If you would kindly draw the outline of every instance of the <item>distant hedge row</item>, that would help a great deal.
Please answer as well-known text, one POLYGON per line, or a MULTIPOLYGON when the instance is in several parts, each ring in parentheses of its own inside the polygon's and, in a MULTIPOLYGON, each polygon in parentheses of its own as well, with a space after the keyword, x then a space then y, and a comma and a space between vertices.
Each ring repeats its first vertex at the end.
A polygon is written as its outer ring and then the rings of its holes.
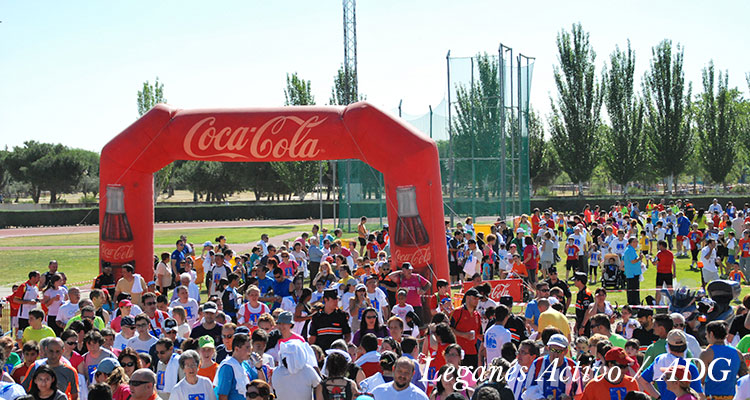
MULTIPOLYGON (((254 219, 290 219, 319 218, 320 207, 317 202, 298 203, 255 204, 247 203, 191 205, 160 205, 155 208, 155 222, 167 222, 254 219)), ((0 228, 15 227, 50 226, 85 225, 98 224, 99 215, 97 207, 75 208, 25 211, 0 210, 0 228)), ((617 200, 626 200, 611 197, 605 198, 552 197, 531 199, 531 209, 552 207, 556 210, 581 212, 585 204, 598 205, 606 210, 617 200)), ((455 201, 455 207, 450 207, 461 217, 472 215, 479 216, 491 216, 499 214, 500 202, 476 200, 473 205, 471 200, 460 199, 455 201)), ((357 218, 361 216, 378 217, 381 211, 386 215, 386 206, 375 202, 351 203, 351 218, 357 218)), ((750 197, 690 196, 691 201, 699 208, 707 208, 713 198, 717 198, 723 207, 728 201, 733 201, 736 206, 741 207, 746 202, 750 203, 750 197)), ((649 198, 659 201, 660 196, 640 196, 630 198, 640 203, 642 210, 649 198)), ((323 218, 331 218, 333 210, 332 203, 325 202, 323 218)), ((446 218, 451 214, 447 206, 445 210, 446 218)), ((342 217, 346 217, 346 207, 342 211, 342 217)), ((450 205, 447 198, 445 204, 450 205)))

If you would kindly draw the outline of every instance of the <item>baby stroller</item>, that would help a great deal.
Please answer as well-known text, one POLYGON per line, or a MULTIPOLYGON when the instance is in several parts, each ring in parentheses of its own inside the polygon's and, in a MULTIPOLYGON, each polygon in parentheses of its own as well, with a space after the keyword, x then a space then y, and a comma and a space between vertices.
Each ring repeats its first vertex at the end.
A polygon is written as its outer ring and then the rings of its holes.
POLYGON ((615 254, 609 254, 604 258, 605 262, 602 268, 601 280, 603 288, 610 289, 626 289, 626 281, 624 272, 620 270, 619 257, 615 254))

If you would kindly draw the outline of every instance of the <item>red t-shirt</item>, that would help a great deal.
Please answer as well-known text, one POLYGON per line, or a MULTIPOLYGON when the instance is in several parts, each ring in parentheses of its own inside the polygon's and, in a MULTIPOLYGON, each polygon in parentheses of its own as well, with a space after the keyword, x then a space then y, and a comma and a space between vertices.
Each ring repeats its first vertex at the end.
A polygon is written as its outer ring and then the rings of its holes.
POLYGON ((462 348, 467 355, 478 355, 476 345, 477 341, 481 336, 481 318, 479 313, 475 309, 473 312, 469 312, 467 308, 464 306, 452 312, 450 320, 450 326, 460 332, 466 332, 475 331, 475 336, 472 341, 461 337, 456 338, 457 342, 462 348))
POLYGON ((567 245, 566 248, 567 260, 577 260, 579 255, 580 249, 578 246, 574 245, 567 245))
POLYGON ((657 272, 660 273, 671 274, 673 270, 672 269, 672 265, 674 258, 674 256, 672 252, 668 250, 661 250, 656 254, 657 262, 657 272))
POLYGON ((535 214, 533 216, 532 214, 531 220, 532 234, 536 235, 538 233, 539 227, 540 218, 535 214))
POLYGON ((739 240, 738 245, 741 252, 741 257, 750 257, 750 239, 744 239, 744 238, 739 240))
POLYGON ((536 246, 532 245, 528 246, 525 246, 523 252, 523 260, 524 260, 531 255, 529 262, 525 262, 526 267, 530 269, 535 269, 539 266, 537 261, 539 254, 539 252, 536 246))
POLYGON ((688 235, 691 248, 691 250, 697 250, 697 244, 701 241, 703 237, 703 233, 701 231, 695 230, 697 231, 690 231, 688 235))

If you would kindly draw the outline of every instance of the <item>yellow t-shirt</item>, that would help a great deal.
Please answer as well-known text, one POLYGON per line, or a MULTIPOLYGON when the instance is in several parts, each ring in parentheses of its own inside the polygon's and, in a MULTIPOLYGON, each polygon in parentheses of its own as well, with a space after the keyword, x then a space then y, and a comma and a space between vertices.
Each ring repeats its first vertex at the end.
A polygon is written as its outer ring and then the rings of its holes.
POLYGON ((645 236, 647 235, 641 235, 639 239, 640 244, 642 252, 643 251, 648 251, 649 249, 649 243, 650 245, 649 239, 645 236))
POLYGON ((34 329, 30 326, 24 329, 22 339, 23 343, 25 343, 32 340, 38 343, 44 338, 49 337, 56 337, 55 333, 51 328, 47 326, 43 326, 38 330, 34 329))
POLYGON ((551 308, 546 311, 541 313, 538 320, 538 330, 539 332, 543 331, 546 327, 551 326, 559 329, 566 336, 570 338, 570 325, 565 315, 551 308))

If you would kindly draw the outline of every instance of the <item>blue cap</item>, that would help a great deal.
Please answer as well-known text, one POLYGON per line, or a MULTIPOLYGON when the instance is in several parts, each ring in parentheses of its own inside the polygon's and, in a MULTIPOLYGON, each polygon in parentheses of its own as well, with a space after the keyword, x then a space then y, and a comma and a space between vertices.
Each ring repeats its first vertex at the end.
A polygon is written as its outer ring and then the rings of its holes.
POLYGON ((117 359, 109 357, 104 359, 100 361, 97 367, 97 372, 101 372, 107 374, 111 374, 114 369, 120 366, 120 364, 117 359))

